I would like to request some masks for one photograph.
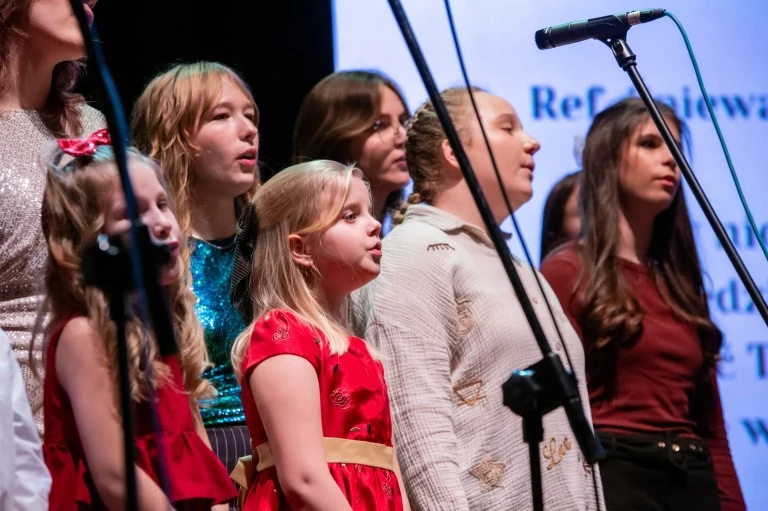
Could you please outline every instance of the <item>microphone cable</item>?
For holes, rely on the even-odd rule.
[[[744,209],[751,227],[767,261],[768,261],[768,249],[755,222],[751,211],[742,190],[741,185],[733,164],[710,99],[705,87],[695,55],[686,32],[680,21],[668,10],[664,10],[664,14],[672,20],[680,31],[693,66],[697,81],[715,129],[733,180],[741,203]]]
[[[490,159],[500,190],[528,264],[543,298],[559,340],[565,355],[578,392],[578,380],[574,371],[573,364],[566,344],[554,315],[552,307],[541,282],[539,273],[534,266],[526,243],[522,235],[507,194],[493,152],[480,116],[464,62],[463,55],[458,38],[450,4],[450,0],[444,0],[445,7],[451,33],[463,79],[471,102],[474,113],[479,125],[483,140],[486,146]],[[601,511],[598,485],[596,472],[593,467],[592,476],[594,493],[597,511]],[[591,426],[594,432],[594,425]]]

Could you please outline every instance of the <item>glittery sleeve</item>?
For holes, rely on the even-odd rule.
[[[278,355],[289,354],[299,356],[308,360],[319,375],[320,363],[321,341],[317,333],[289,311],[279,310],[273,310],[256,321],[250,339],[250,343],[243,361],[243,381],[247,382],[250,376],[250,372],[260,363],[269,358]]]

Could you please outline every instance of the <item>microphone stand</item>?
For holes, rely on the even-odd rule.
[[[70,0],[71,7],[77,19],[85,45],[89,61],[94,66],[97,86],[104,94],[102,104],[111,137],[115,160],[125,198],[127,215],[130,220],[128,249],[119,236],[110,237],[99,236],[94,244],[85,249],[82,265],[84,277],[89,285],[99,287],[108,295],[110,304],[110,316],[117,328],[119,387],[122,424],[127,511],[138,511],[138,503],[132,411],[133,407],[127,350],[126,323],[133,307],[124,299],[130,290],[135,293],[139,320],[146,327],[151,323],[162,356],[179,353],[166,296],[159,283],[159,267],[167,260],[167,252],[153,243],[147,227],[141,221],[128,170],[126,153],[127,125],[118,94],[95,35],[96,29],[89,27],[82,0]],[[171,500],[164,461],[162,440],[157,442],[159,465],[159,483],[167,497]],[[151,388],[149,402],[155,428],[159,430],[159,417]]]
[[[498,254],[543,356],[542,360],[523,370],[515,371],[502,386],[504,405],[523,418],[523,439],[529,446],[530,470],[533,505],[535,511],[543,511],[543,501],[539,452],[539,444],[543,439],[542,416],[559,406],[563,406],[576,439],[586,460],[592,465],[606,456],[585,416],[574,375],[565,369],[559,356],[552,351],[515,267],[509,248],[492,214],[462,145],[457,132],[438,90],[402,6],[400,0],[388,0],[393,13],[451,146],[491,239]]]
[[[768,325],[768,307],[765,300],[754,282],[721,223],[682,152],[676,143],[663,116],[660,112],[637,69],[636,56],[626,43],[627,28],[616,30],[615,34],[599,38],[604,43],[611,49],[619,66],[627,72],[638,93],[672,155],[717,237],[766,325]]]

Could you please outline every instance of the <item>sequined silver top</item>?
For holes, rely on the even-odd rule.
[[[42,386],[32,375],[28,362],[28,348],[43,292],[43,278],[47,253],[41,225],[41,207],[45,184],[45,170],[40,160],[40,153],[53,138],[35,110],[11,110],[0,112],[0,326],[9,336],[15,356],[20,364],[31,403],[38,403],[42,395]],[[75,136],[86,135],[106,126],[101,112],[84,105],[81,120],[84,132]],[[39,350],[35,355],[40,356]]]

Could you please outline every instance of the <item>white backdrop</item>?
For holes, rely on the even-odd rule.
[[[534,198],[516,214],[535,262],[538,258],[542,204],[553,183],[565,173],[579,167],[574,154],[595,113],[634,91],[627,75],[619,68],[607,46],[592,40],[545,51],[535,48],[534,31],[547,26],[636,9],[662,6],[678,17],[687,30],[748,201],[763,238],[768,243],[768,182],[763,151],[768,141],[768,70],[764,36],[768,19],[768,3],[763,0],[667,0],[666,5],[641,5],[624,0],[454,0],[451,4],[470,78],[474,83],[508,99],[515,106],[526,129],[543,144],[535,159]],[[731,446],[749,509],[768,510],[768,332],[692,195],[687,195],[694,220],[714,318],[727,337],[720,382]],[[682,38],[671,20],[667,17],[631,29],[627,41],[638,57],[638,68],[655,97],[670,102],[689,125],[693,143],[691,166],[764,296],[768,293],[768,264],[750,231],[699,90]],[[336,69],[369,68],[382,70],[402,86],[411,111],[428,97],[385,0],[334,0]],[[403,0],[404,6],[439,88],[462,83],[442,0]],[[511,250],[521,253],[514,241]]]

